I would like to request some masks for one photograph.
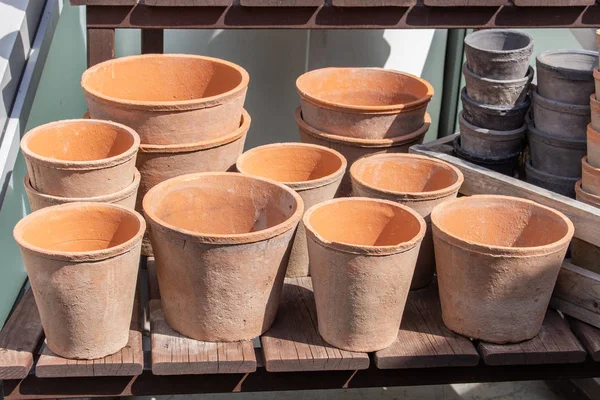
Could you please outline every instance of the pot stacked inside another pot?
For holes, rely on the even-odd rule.
[[[471,162],[510,176],[514,175],[524,143],[524,138],[526,129],[525,118],[531,103],[528,93],[529,87],[534,75],[534,70],[528,65],[533,49],[533,39],[527,34],[512,30],[486,30],[470,34],[465,39],[465,51],[467,62],[463,65],[466,87],[461,91],[462,111],[459,115],[460,137],[455,140],[454,149],[457,156]]]
[[[586,134],[590,120],[590,97],[594,92],[593,67],[598,65],[598,52],[575,50],[560,50],[541,53],[536,59],[537,73],[537,87],[532,89],[533,99],[533,121],[529,122],[527,136],[529,145],[530,157],[526,165],[526,181],[569,197],[575,197],[575,184],[582,176],[581,160],[587,153]]]

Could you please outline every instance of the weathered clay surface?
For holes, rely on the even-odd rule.
[[[559,212],[528,200],[504,196],[482,195],[461,198],[448,201],[435,208],[431,215],[437,265],[437,272],[443,321],[448,328],[465,336],[495,343],[518,342],[532,338],[538,334],[566,251],[574,232],[574,226],[568,218]]]
[[[600,130],[600,103],[597,99],[595,94],[590,95],[591,120],[591,124],[592,128],[596,130]],[[587,131],[587,126],[586,129]]]
[[[24,177],[24,187],[27,194],[28,200],[32,211],[36,211],[43,208],[67,203],[82,202],[87,202],[110,203],[124,206],[130,209],[134,209],[136,200],[137,193],[140,183],[141,175],[135,168],[133,182],[126,188],[118,192],[109,195],[86,198],[67,198],[43,194],[37,191],[31,186],[28,173]]]
[[[377,154],[360,159],[353,164],[350,170],[352,185],[353,196],[375,198],[393,201],[409,207],[421,215],[427,223],[427,230],[422,242],[410,290],[426,287],[431,283],[435,269],[435,261],[431,228],[430,214],[434,207],[447,200],[456,197],[464,178],[459,169],[445,162],[423,156],[411,154]]]
[[[47,347],[57,355],[71,359],[91,359],[103,357],[118,351],[127,344],[136,288],[142,235],[145,229],[145,222],[141,215],[132,210],[112,204],[88,203],[71,203],[42,209],[23,218],[14,228],[14,236],[20,248],[44,329]]]
[[[520,156],[519,152],[505,158],[484,158],[473,155],[465,151],[461,146],[461,139],[459,135],[453,142],[453,151],[456,156],[462,159],[472,163],[509,176],[514,176],[515,172],[517,168]]]
[[[463,116],[466,121],[478,127],[500,131],[506,131],[518,129],[523,126],[525,116],[529,108],[531,101],[528,96],[523,103],[513,106],[506,106],[502,105],[498,106],[486,104],[476,101],[468,96],[465,87],[461,92],[462,110]]]
[[[600,168],[600,132],[595,130],[590,124],[587,128],[587,150],[588,162],[592,167]]]
[[[580,178],[582,173],[581,164],[581,160],[587,153],[587,143],[585,138],[576,140],[564,137],[555,137],[547,134],[537,129],[534,123],[529,123],[528,128],[528,140],[532,166],[539,171],[558,176]]]
[[[459,125],[461,137],[461,146],[467,152],[473,155],[484,158],[496,158],[509,157],[521,151],[524,144],[525,132],[527,128],[525,124],[518,129],[506,131],[498,131],[478,127],[465,120],[462,111],[459,114]]]
[[[600,195],[592,194],[586,191],[582,186],[582,180],[578,180],[575,186],[576,198],[577,200],[596,207],[600,207]],[[580,264],[575,264],[578,265]]]
[[[432,85],[423,79],[406,73],[378,68],[325,68],[307,72],[297,79],[296,85],[301,101],[302,114],[306,123],[324,133],[359,139],[375,139],[394,138],[412,133],[422,127],[424,123],[427,106],[434,92]]]
[[[336,347],[351,351],[371,352],[388,347],[396,339],[419,251],[426,229],[426,224],[423,218],[409,208],[390,201],[361,198],[334,199],[317,205],[307,211],[304,217],[311,263],[311,272],[316,304],[319,332],[325,341]]]
[[[242,173],[271,179],[284,184],[297,192],[303,200],[305,209],[317,204],[334,198],[338,191],[342,178],[346,172],[347,164],[345,159],[339,152],[322,146],[300,143],[277,143],[254,148],[246,152],[239,157],[236,163],[237,170]],[[300,277],[310,275],[308,252],[304,224],[300,221],[294,237],[286,273],[287,277]]]
[[[537,129],[549,135],[567,139],[584,139],[587,126],[590,122],[590,114],[589,95],[586,105],[569,104],[556,101],[545,98],[539,94],[536,90],[532,90],[533,96],[533,114]]]
[[[531,66],[527,71],[527,75],[521,78],[510,80],[496,80],[480,76],[474,73],[468,68],[467,63],[463,63],[463,74],[465,78],[465,82],[467,94],[470,98],[482,103],[494,105],[517,105],[523,103],[526,99],[530,85],[534,76],[534,70]]]
[[[594,51],[576,50],[551,50],[539,54],[536,59],[537,76],[537,85],[539,94],[548,99],[570,104],[589,105],[589,96],[595,92],[594,78],[592,71],[598,64],[598,53]]]
[[[301,110],[299,107],[294,115],[299,128],[301,142],[315,144],[334,149],[343,155],[346,159],[349,165],[363,156],[378,153],[407,153],[409,148],[413,145],[422,143],[431,123],[431,117],[426,113],[424,125],[419,129],[407,135],[400,136],[396,138],[373,140],[348,138],[324,133],[307,124],[303,119]],[[351,192],[351,182],[348,170],[342,180],[339,191],[339,196],[348,196]]]
[[[136,158],[140,142],[139,136],[131,128],[113,122],[87,119],[74,119],[54,122],[39,126],[26,133],[21,140],[21,149],[24,155],[32,187],[40,193],[62,197],[92,197],[105,195],[117,192],[131,185],[134,174]]]
[[[247,132],[250,126],[251,118],[245,110],[242,117],[238,124],[238,129],[219,139],[180,145],[141,145],[137,160],[137,167],[141,174],[141,181],[136,203],[136,210],[142,213],[142,200],[147,192],[157,184],[171,178],[186,174],[198,172],[227,171],[233,168],[238,157],[242,154]],[[150,256],[153,254],[149,237],[146,233],[142,247],[142,255]]]
[[[533,51],[533,38],[527,34],[523,32],[512,30],[482,30],[469,34],[465,39],[465,53],[468,67],[476,74],[483,77],[499,80],[510,80],[522,78],[526,76],[529,65],[529,60]]]
[[[595,85],[595,93],[600,93],[600,72],[597,66],[593,70],[593,74]]]
[[[251,339],[258,336],[270,327],[276,315],[294,232],[303,213],[302,198],[292,189],[273,181],[241,174],[212,172],[185,175],[162,182],[149,191],[143,201],[144,211],[149,224],[163,308],[169,325],[178,332],[198,340],[216,342],[226,342]]]
[[[525,166],[526,181],[532,184],[571,198],[575,198],[575,192],[574,187],[579,177],[565,177],[549,174],[538,170],[533,167],[530,159],[528,159]]]
[[[83,73],[81,82],[91,117],[116,121],[131,127],[139,133],[143,144],[161,145],[191,143],[215,139],[234,131],[238,126],[249,81],[249,75],[243,68],[233,63],[214,58],[195,55],[173,54],[149,54],[114,59],[95,65]]]
[[[596,168],[590,165],[587,160],[587,156],[582,158],[581,162],[582,168],[582,187],[584,191],[592,195],[600,196],[600,168]]]

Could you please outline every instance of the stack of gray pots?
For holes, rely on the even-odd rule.
[[[560,50],[541,53],[536,60],[538,86],[532,89],[533,99],[533,121],[529,121],[527,137],[530,151],[530,158],[526,164],[526,181],[569,197],[575,197],[575,183],[581,178],[582,172],[581,160],[587,153],[586,135],[587,127],[590,122],[590,97],[595,91],[593,69],[598,63],[598,53],[593,51],[573,50]]]
[[[471,162],[508,175],[514,175],[523,146],[526,128],[525,119],[531,103],[528,92],[534,73],[533,69],[528,64],[533,51],[533,39],[527,34],[512,30],[486,30],[469,34],[465,40],[465,51],[467,62],[462,66],[466,84],[461,93],[463,111],[459,114],[460,138],[455,141],[454,148],[456,155]]]

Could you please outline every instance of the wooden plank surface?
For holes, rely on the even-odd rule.
[[[198,7],[213,6],[226,7],[232,5],[233,1],[231,0],[143,0],[144,5],[148,6],[165,7]]]
[[[318,7],[324,5],[324,0],[240,0],[240,5],[247,7]]]
[[[554,309],[560,310],[562,313],[570,316],[594,326],[600,328],[600,316],[598,313],[588,310],[570,302],[557,297],[553,296],[550,301],[550,307]]]
[[[303,278],[286,278],[280,305],[275,323],[261,338],[266,370],[272,372],[312,371],[335,370],[357,370],[369,368],[369,354],[340,350],[326,343],[318,333],[316,309],[310,276]]]
[[[424,4],[428,6],[446,7],[477,6],[495,7],[507,5],[509,1],[505,0],[424,0]]]
[[[333,6],[340,7],[405,7],[409,7],[413,6],[417,4],[417,0],[332,0]]]
[[[148,275],[149,295],[149,299],[160,299],[160,292],[157,278],[156,273],[155,261],[154,257],[148,257],[147,260],[146,267]]]
[[[578,266],[600,274],[600,247],[595,246],[577,238],[573,238],[571,242],[571,255],[572,263]]]
[[[596,362],[600,362],[600,329],[594,327],[590,325],[573,318],[567,318],[571,329],[575,334],[580,341]]]
[[[546,314],[542,327],[538,335],[532,339],[520,343],[499,345],[481,341],[478,346],[479,351],[485,363],[489,365],[558,364],[585,362],[586,352],[571,331],[566,321],[562,319],[556,311],[549,309]]]
[[[88,68],[102,62],[115,58],[115,29],[103,29],[87,28],[87,56]]]
[[[28,290],[23,297],[8,320],[0,333],[0,380],[7,379],[23,379],[27,376],[33,364],[33,354],[43,337],[43,330],[39,314],[32,291]]]
[[[570,263],[570,260],[565,260],[560,271],[554,290],[553,295],[574,305],[594,313],[600,314],[600,275],[596,273],[577,266]]]
[[[585,6],[594,5],[596,0],[513,0],[513,3],[518,6],[529,7],[558,7],[581,6]]]

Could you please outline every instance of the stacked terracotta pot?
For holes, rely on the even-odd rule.
[[[81,81],[91,118],[116,121],[132,128],[140,134],[141,144],[136,165],[142,176],[135,209],[142,212],[142,199],[149,189],[167,179],[190,173],[212,171],[227,171],[235,164],[235,160],[241,154],[250,122],[250,116],[243,109],[249,78],[247,72],[239,66],[223,60],[203,56],[170,54],[166,55],[147,55],[127,57],[112,60],[93,66],[84,73]],[[145,235],[142,255],[153,255],[148,235]]]
[[[302,106],[297,109],[295,117],[300,130],[300,137],[302,142],[320,145],[337,150],[344,156],[349,164],[366,155],[383,152],[397,152],[406,153],[411,145],[422,143],[431,121],[426,109],[434,91],[432,86],[426,81],[420,78],[406,73],[378,68],[325,68],[308,72],[299,77],[296,83]],[[351,191],[349,174],[345,173],[340,190],[341,195],[349,195]]]
[[[470,34],[465,39],[465,51],[467,62],[463,65],[466,87],[461,91],[462,111],[459,115],[460,137],[455,140],[454,147],[455,152],[459,157],[474,163],[511,176],[514,175],[523,146],[526,128],[525,117],[531,102],[527,92],[534,75],[533,69],[529,65],[529,60],[533,50],[533,39],[527,34],[511,30],[485,30]]]

